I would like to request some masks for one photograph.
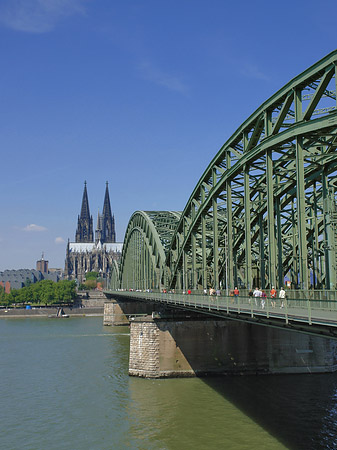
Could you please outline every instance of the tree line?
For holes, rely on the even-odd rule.
[[[71,304],[76,297],[76,282],[74,281],[64,280],[56,282],[49,280],[43,280],[32,284],[29,279],[25,287],[18,289],[12,289],[10,293],[5,293],[3,287],[0,285],[0,304],[4,306],[9,306],[15,304],[33,304],[40,305]]]

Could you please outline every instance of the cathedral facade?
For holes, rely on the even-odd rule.
[[[99,272],[102,278],[108,278],[114,264],[119,263],[121,255],[123,244],[116,242],[115,223],[114,214],[112,216],[108,186],[106,182],[106,187],[102,214],[98,213],[97,224],[94,235],[93,228],[93,219],[90,213],[86,182],[85,181],[80,215],[78,216],[77,229],[75,235],[75,242],[68,241],[66,253],[65,268],[65,278],[70,280],[75,279],[80,283],[84,283],[86,273],[94,271]]]

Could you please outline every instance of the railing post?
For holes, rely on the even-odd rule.
[[[309,325],[312,325],[311,309],[311,304],[309,296],[308,296],[307,300],[308,312],[308,321]]]
[[[268,319],[269,317],[269,300],[267,296],[266,298],[266,315]]]
[[[286,325],[287,323],[288,325],[288,302],[286,297],[282,300],[284,300],[285,314]]]

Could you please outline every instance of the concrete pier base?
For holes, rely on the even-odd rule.
[[[238,374],[236,375],[255,374],[315,373],[336,371],[337,367],[336,349],[337,341],[289,331],[232,321],[206,319],[200,320],[169,320],[147,317],[133,320],[131,325],[129,371],[129,375],[153,378]]]

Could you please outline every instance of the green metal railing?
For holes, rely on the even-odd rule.
[[[189,294],[177,292],[160,292],[138,291],[127,290],[123,291],[118,291],[109,291],[110,296],[114,292],[117,296],[127,297],[142,300],[165,303],[189,309],[193,308],[206,311],[220,315],[236,314],[253,318],[263,317],[282,320],[287,324],[291,321],[311,325],[316,324],[337,327],[337,301],[334,293],[329,293],[322,291],[321,295],[316,291],[314,296],[312,291],[288,291],[285,299],[276,298],[250,297],[246,295],[241,295],[237,297],[220,295],[211,296],[207,294],[193,293]]]

